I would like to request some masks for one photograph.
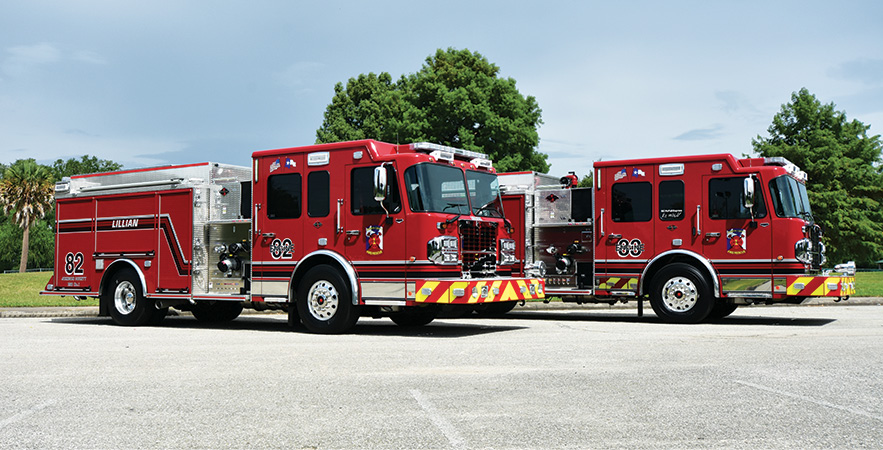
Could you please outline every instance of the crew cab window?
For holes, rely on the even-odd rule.
[[[301,174],[297,173],[270,175],[267,181],[267,217],[270,219],[284,219],[299,218],[301,214],[302,187],[301,183],[302,179]]]
[[[684,218],[684,183],[680,180],[671,180],[669,181],[663,181],[659,183],[659,219],[665,221],[676,221]]]
[[[751,212],[744,206],[743,191],[743,185],[745,177],[729,177],[727,178],[717,178],[709,180],[709,218],[714,219],[751,219]],[[767,216],[760,183],[755,177],[755,193],[754,218],[762,218]]]
[[[611,214],[614,222],[639,222],[650,221],[652,217],[652,185],[648,182],[634,182],[632,183],[614,183],[612,189],[612,199]]]
[[[309,173],[307,183],[307,208],[309,217],[324,217],[328,216],[330,209],[330,174],[326,171],[317,171]]]
[[[374,171],[376,166],[362,167],[356,168],[351,171],[350,195],[351,214],[356,215],[381,214],[386,214],[383,208],[384,205],[389,213],[394,213],[401,210],[401,205],[400,196],[397,183],[395,170],[390,166],[386,167],[387,174],[388,192],[387,198],[382,204],[374,199]]]

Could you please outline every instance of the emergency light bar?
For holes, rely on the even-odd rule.
[[[807,180],[807,174],[803,171],[796,165],[792,163],[784,157],[764,157],[764,165],[775,165],[783,167],[787,172],[799,181],[804,182]]]
[[[479,158],[489,160],[489,156],[482,153],[436,144],[424,142],[410,144],[411,150],[420,151],[431,154],[438,159],[446,159],[449,154],[452,161],[454,157],[459,156],[465,159],[472,159]],[[436,156],[436,152],[441,156]]]

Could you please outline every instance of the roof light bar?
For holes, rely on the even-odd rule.
[[[432,154],[434,151],[447,152],[455,156],[459,156],[466,159],[471,159],[478,158],[489,159],[488,155],[478,152],[472,151],[436,144],[424,142],[410,144],[411,149],[417,151],[421,151]]]
[[[796,165],[792,163],[784,157],[764,157],[764,165],[777,165],[783,167],[791,176],[795,178],[799,181],[804,182],[807,180],[807,174],[803,171]]]

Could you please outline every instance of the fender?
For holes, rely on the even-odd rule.
[[[650,260],[644,268],[642,272],[638,288],[638,295],[643,295],[644,291],[644,283],[648,270],[658,260],[663,257],[674,254],[679,254],[691,257],[702,264],[713,281],[713,292],[715,298],[720,298],[720,286],[718,277],[710,262],[702,256],[692,251],[680,249],[675,249],[661,253]]]
[[[104,292],[105,282],[108,277],[106,275],[113,272],[111,269],[115,267],[119,264],[127,264],[133,268],[140,279],[142,290],[142,294],[144,298],[148,297],[146,280],[143,273],[138,265],[133,261],[129,259],[117,259],[110,263],[105,269],[100,282],[98,293],[100,297]]]
[[[359,305],[359,286],[356,272],[354,268],[347,259],[338,253],[328,250],[318,250],[304,256],[296,265],[289,283],[289,292],[291,292],[291,288],[300,271],[305,271],[309,268],[309,264],[304,266],[305,262],[312,261],[315,257],[322,256],[328,257],[334,260],[344,271],[346,276],[349,280],[352,294],[352,305]]]

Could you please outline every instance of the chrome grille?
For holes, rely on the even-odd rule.
[[[461,245],[461,254],[464,272],[475,273],[493,273],[496,266],[496,240],[498,224],[493,222],[462,220],[459,223],[459,234]]]

